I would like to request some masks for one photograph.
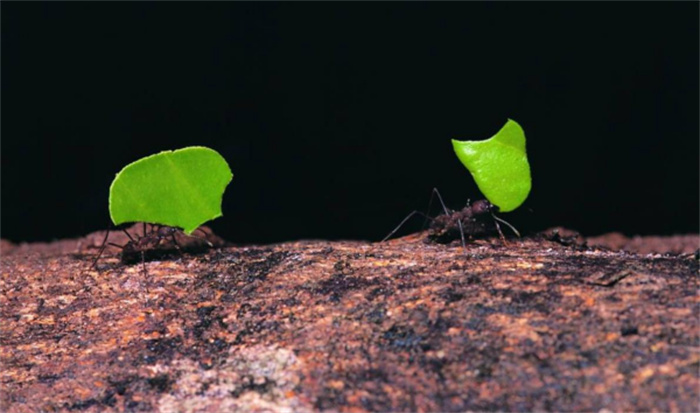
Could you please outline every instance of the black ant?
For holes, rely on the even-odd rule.
[[[386,241],[412,217],[417,214],[422,216],[431,221],[428,235],[428,239],[436,243],[447,244],[461,237],[462,246],[466,249],[466,241],[465,234],[470,237],[485,235],[493,231],[494,225],[502,240],[506,241],[498,222],[506,225],[520,238],[520,233],[510,224],[496,215],[498,208],[487,200],[479,200],[472,203],[468,202],[466,206],[460,211],[451,210],[446,207],[438,190],[434,187],[428,207],[428,211],[435,195],[442,205],[444,214],[432,218],[419,211],[413,211],[393,230],[381,242]]]
[[[206,247],[199,245],[184,247],[177,241],[176,234],[182,233],[185,236],[197,239],[203,241],[210,249],[215,246],[205,238],[193,235],[187,235],[178,228],[167,226],[154,224],[150,224],[150,231],[147,229],[149,224],[143,223],[143,235],[133,235],[123,228],[119,229],[128,237],[129,241],[124,245],[120,245],[107,241],[110,233],[110,229],[107,230],[103,241],[97,255],[90,269],[94,269],[105,250],[108,244],[122,250],[120,259],[122,264],[129,265],[142,261],[144,274],[146,271],[145,262],[164,257],[172,254],[176,252],[181,253],[185,250],[192,252],[196,252]],[[203,229],[199,228],[197,230],[202,232],[206,237],[208,234]]]

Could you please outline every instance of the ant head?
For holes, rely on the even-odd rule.
[[[158,228],[157,232],[159,236],[164,236],[162,237],[168,236],[177,232],[178,230],[177,228],[168,226],[162,226]]]
[[[487,200],[478,200],[473,203],[471,207],[473,211],[476,215],[484,214],[492,212],[498,212],[498,207],[492,204]]]

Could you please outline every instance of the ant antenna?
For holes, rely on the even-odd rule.
[[[437,188],[433,188],[426,213],[421,212],[416,210],[413,211],[401,221],[402,222],[384,238],[379,242],[383,242],[388,239],[397,231],[413,216],[417,214],[421,215],[425,218],[422,227],[424,230],[428,221],[434,221],[429,215],[431,206],[435,195],[438,197],[445,213],[445,214],[449,215],[449,212],[445,205],[439,192]]]
[[[384,238],[379,242],[383,242],[388,239],[395,233],[412,217],[417,214],[422,215],[425,219],[423,225],[423,229],[425,228],[427,221],[434,221],[429,215],[433,200],[436,195],[439,200],[443,210],[446,215],[450,215],[450,211],[446,206],[437,188],[433,188],[431,194],[430,200],[429,200],[427,212],[425,213],[415,210],[413,211],[401,221],[402,222]],[[459,222],[460,231],[462,239],[462,243],[466,250],[466,243],[462,226],[461,222]]]
[[[450,215],[450,213],[443,200],[437,188],[433,188],[429,206],[430,208],[430,203],[432,203],[433,195],[437,195],[438,198],[445,214],[446,215]]]
[[[427,220],[433,220],[429,216],[419,211],[415,210],[403,219],[399,225],[395,228],[384,238],[379,242],[383,242],[388,239],[395,233],[412,217],[417,214],[420,215],[424,216]]]

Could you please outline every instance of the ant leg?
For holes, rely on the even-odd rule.
[[[498,222],[499,221],[494,218],[496,218],[495,215],[492,214],[494,221],[495,224],[500,237],[503,243],[506,244],[506,240]]]
[[[416,210],[414,210],[407,216],[403,219],[399,225],[395,228],[384,238],[379,242],[383,242],[390,238],[393,234],[399,230],[410,218],[417,214],[422,215],[428,220],[432,220],[432,218],[421,212]]]
[[[149,289],[150,279],[145,263],[145,252],[141,249],[140,256],[141,254],[142,268],[142,274],[146,282],[146,292],[149,293]]]
[[[437,188],[433,188],[432,192],[431,190],[431,195],[429,199],[428,205],[426,211],[426,218],[423,223],[422,228],[424,230],[428,221],[427,216],[429,216],[430,212],[430,211],[434,197],[437,192]]]
[[[461,220],[457,219],[459,220],[457,220],[460,232],[461,240],[464,252],[465,252],[466,255],[467,248],[466,250],[466,242],[463,228]]]
[[[496,215],[492,213],[492,215],[496,222],[496,223],[498,229],[498,222],[500,222],[506,225],[507,225],[520,239],[521,235],[516,228],[506,221],[501,218],[497,217]],[[499,231],[500,233],[500,229],[499,227]]]
[[[178,252],[182,253],[183,250],[182,249],[175,236],[175,233],[170,233],[171,240],[172,240]]]
[[[126,229],[121,229],[122,232],[128,237],[131,242],[136,243],[136,240],[130,235]]]
[[[97,284],[96,280],[88,272],[97,268],[97,264],[105,250],[107,245],[107,240],[110,232],[110,228],[108,228],[104,238],[97,255],[90,266],[87,271],[83,269],[81,272],[82,275],[85,275],[91,279],[93,283]],[[89,291],[90,287],[86,285],[79,291]],[[85,284],[84,279],[83,277],[83,283]]]
[[[96,268],[97,263],[99,259],[102,255],[107,245],[107,241],[110,231],[109,227],[108,229],[105,236],[105,237],[99,250],[97,256],[93,262],[89,270],[92,270]]]

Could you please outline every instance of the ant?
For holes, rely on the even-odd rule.
[[[202,245],[185,247],[181,245],[176,238],[176,234],[181,233],[186,236],[203,241],[208,247],[212,248],[215,246],[205,238],[193,235],[186,235],[179,228],[155,224],[150,224],[150,231],[148,231],[148,223],[143,223],[143,235],[133,235],[123,228],[119,229],[128,237],[129,241],[124,245],[120,245],[107,241],[110,233],[110,229],[107,230],[104,238],[97,255],[89,269],[94,269],[105,250],[108,244],[122,250],[120,259],[122,264],[129,265],[136,263],[140,260],[143,266],[143,272],[146,273],[145,262],[166,256],[176,251],[181,254],[187,248],[191,253],[204,247]],[[201,228],[196,229],[202,232],[206,238],[208,234]]]
[[[451,210],[447,208],[437,188],[433,189],[428,208],[429,212],[434,196],[436,195],[445,213],[434,218],[429,217],[428,215],[416,210],[411,212],[405,219],[380,242],[386,241],[412,217],[417,214],[423,216],[432,223],[429,228],[428,239],[437,243],[446,244],[456,239],[458,234],[461,239],[462,245],[466,250],[466,242],[465,233],[471,237],[487,234],[493,230],[491,223],[493,223],[501,238],[505,243],[505,237],[498,222],[506,225],[520,238],[520,233],[510,224],[496,215],[499,209],[487,200],[479,200],[472,203],[468,201],[466,206],[460,211]]]

